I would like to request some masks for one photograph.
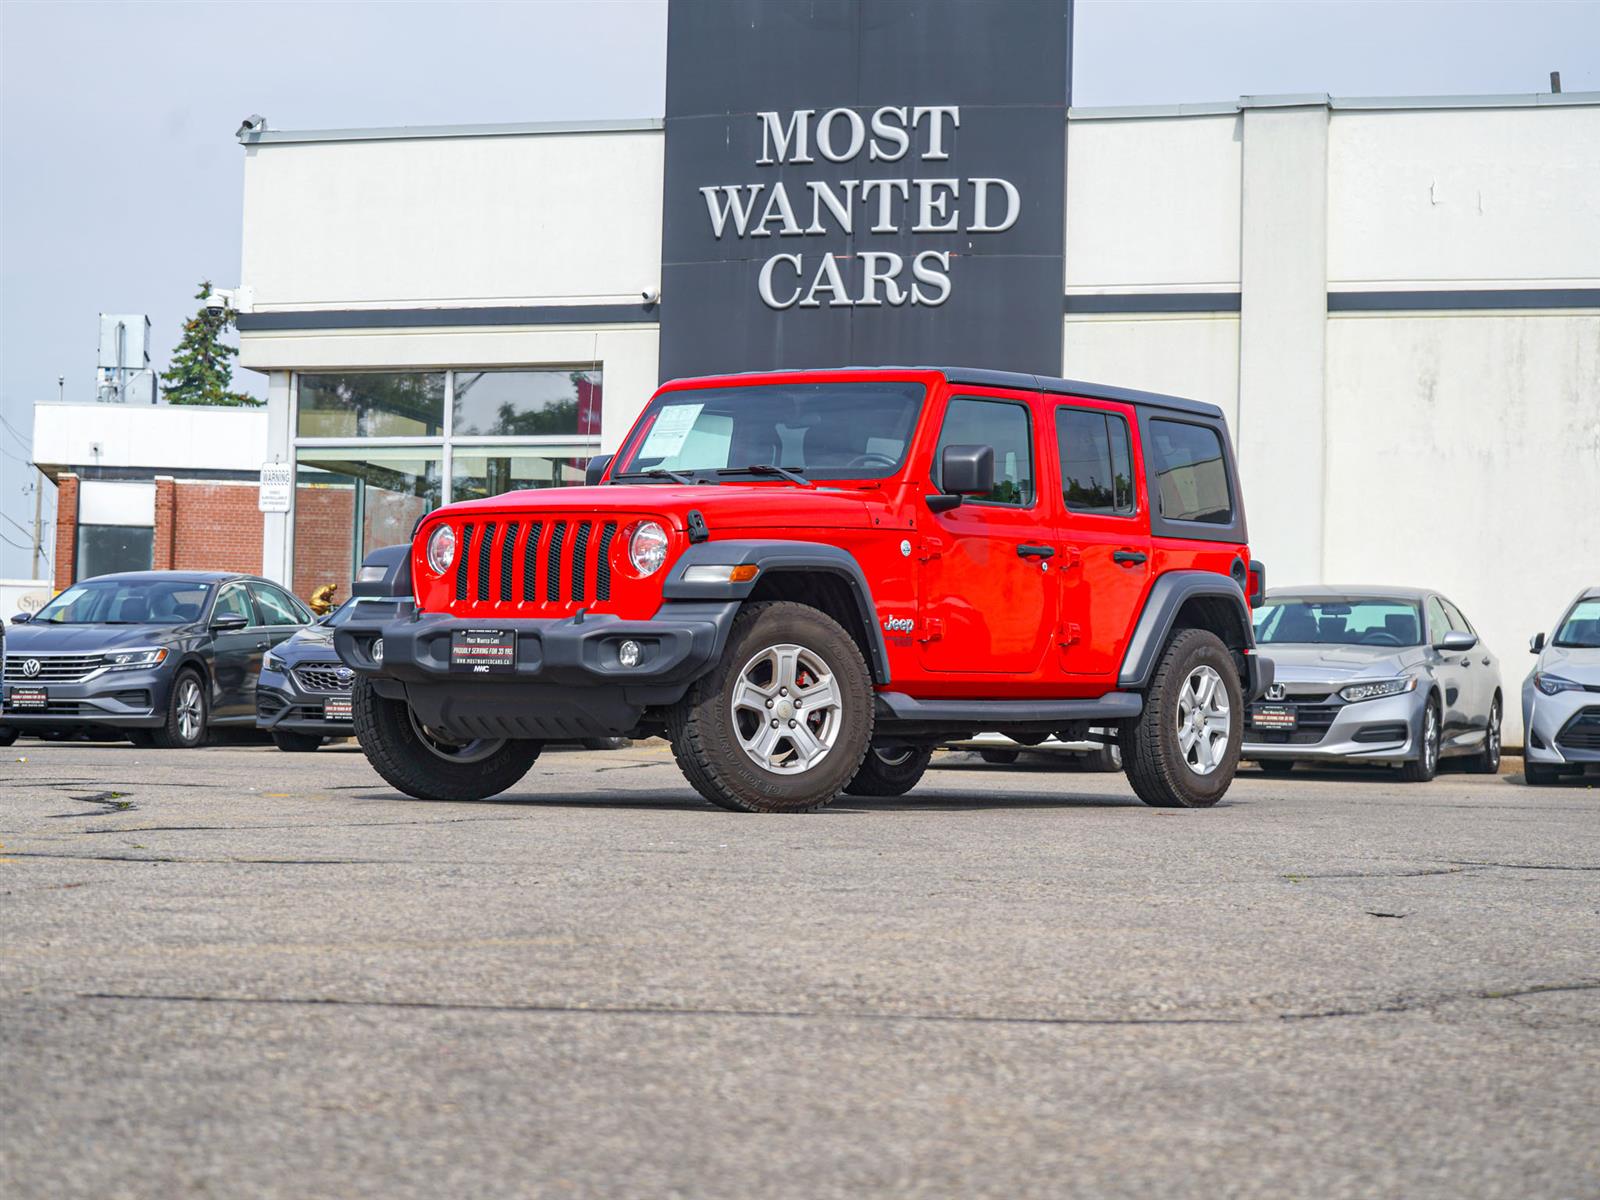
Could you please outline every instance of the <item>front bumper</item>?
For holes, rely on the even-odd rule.
[[[426,725],[454,736],[558,740],[630,734],[647,708],[675,703],[695,680],[718,662],[739,602],[668,602],[649,620],[627,620],[604,614],[540,620],[453,617],[442,613],[419,613],[409,600],[364,602],[335,634],[335,649],[342,662],[372,680],[381,695],[404,699]],[[486,672],[451,662],[452,635],[459,631],[495,630],[515,634],[514,656],[506,668]],[[643,652],[636,667],[623,667],[617,651],[626,640],[636,642]],[[382,661],[374,657],[374,643],[382,639]]]
[[[332,737],[353,737],[353,720],[326,720],[324,715],[327,702],[342,700],[348,704],[351,691],[313,691],[301,685],[294,673],[299,665],[321,666],[320,662],[294,665],[283,672],[263,668],[259,677],[256,692],[256,727],[263,730],[315,734]]]
[[[128,671],[108,671],[84,682],[32,684],[23,679],[6,678],[0,710],[0,724],[19,729],[92,725],[122,728],[151,728],[164,724],[171,681],[170,673],[162,670],[136,670]],[[12,709],[12,691],[27,691],[42,686],[49,702],[47,709]]]
[[[1308,703],[1297,704],[1299,723],[1295,731],[1266,731],[1251,725],[1248,704],[1241,756],[1248,759],[1403,762],[1419,757],[1420,733],[1427,692],[1420,689],[1397,696],[1351,703],[1338,700],[1336,695],[1314,698]]]
[[[1540,692],[1532,685],[1531,678],[1523,682],[1524,761],[1552,765],[1583,765],[1600,764],[1600,745],[1592,745],[1592,729],[1600,728],[1600,693],[1588,691],[1565,691],[1550,697]]]

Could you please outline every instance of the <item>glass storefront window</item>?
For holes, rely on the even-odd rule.
[[[453,501],[483,498],[521,489],[582,485],[589,456],[587,451],[580,452],[563,447],[541,447],[536,450],[516,447],[485,447],[457,446],[453,452],[451,496]]]
[[[150,570],[153,562],[153,527],[96,524],[78,525],[77,578],[84,579],[117,572]]]
[[[299,450],[295,506],[294,593],[304,601],[322,584],[338,583],[340,597],[348,596],[355,567],[370,549],[407,542],[418,518],[442,502],[443,450],[439,447],[303,447]]]
[[[453,426],[454,435],[501,436],[597,436],[601,433],[602,375],[600,370],[537,369],[455,371]]]
[[[445,381],[444,372],[381,373],[377,372],[298,375],[299,393],[297,434],[302,437],[415,437],[438,436],[443,432]]]

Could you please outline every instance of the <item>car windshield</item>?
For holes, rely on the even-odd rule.
[[[208,597],[209,585],[195,581],[163,579],[93,579],[75,584],[52,599],[33,618],[33,624],[153,624],[176,625],[198,620]]]
[[[1255,634],[1258,644],[1313,644],[1391,646],[1420,646],[1422,625],[1418,603],[1402,598],[1338,598],[1270,597],[1254,611]]]
[[[1581,600],[1570,610],[1561,624],[1554,639],[1554,646],[1566,648],[1600,648],[1600,598]]]
[[[647,408],[613,472],[613,478],[628,476],[686,482],[690,479],[743,474],[778,476],[777,467],[810,479],[878,479],[894,474],[903,463],[925,394],[924,385],[913,381],[867,381],[720,387],[667,392],[657,396]]]

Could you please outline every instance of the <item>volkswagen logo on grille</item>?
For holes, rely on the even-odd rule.
[[[35,658],[28,658],[22,662],[20,669],[23,675],[30,678],[35,677],[39,674],[41,667],[39,660]]]
[[[1273,683],[1265,690],[1264,697],[1270,701],[1280,701],[1284,699],[1286,695],[1286,689],[1285,685],[1278,683]]]
[[[347,667],[341,666],[335,670],[335,676],[339,684],[343,686],[348,686],[353,682],[354,676],[353,670]]]

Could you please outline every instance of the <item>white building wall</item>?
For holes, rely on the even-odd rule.
[[[1224,411],[1231,429],[1238,429],[1239,322],[1235,314],[1122,316],[1085,313],[1067,318],[1065,325],[1063,373],[1065,377],[1183,396],[1216,404]]]
[[[34,405],[33,461],[46,468],[85,466],[159,468],[165,471],[203,470],[256,471],[261,466],[268,442],[267,410],[260,408],[186,406],[174,405],[132,406],[96,403],[72,404],[41,402]]]

